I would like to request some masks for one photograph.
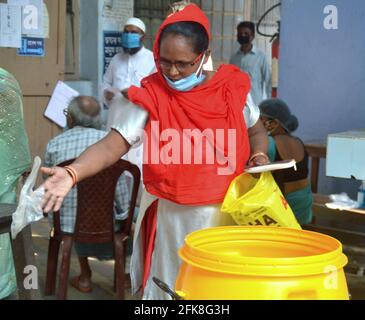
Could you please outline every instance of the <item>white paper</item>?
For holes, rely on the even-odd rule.
[[[24,6],[29,4],[29,0],[8,0],[8,4],[11,5],[13,5]]]
[[[39,21],[36,23],[41,23],[43,24],[43,28],[36,28],[37,30],[36,34],[32,34],[24,30],[27,33],[23,35],[32,36],[34,36],[44,38],[49,38],[49,20],[48,11],[46,5],[43,1],[39,1],[37,2],[42,3],[42,9],[40,14],[44,15],[43,16],[43,21]],[[35,5],[29,1],[31,0],[8,0],[8,4],[11,5],[15,5],[23,7],[22,11],[25,6],[30,5]],[[22,25],[23,23],[23,17],[22,19]]]
[[[58,81],[44,114],[47,118],[54,122],[61,127],[66,127],[66,118],[64,114],[63,115],[63,110],[68,107],[71,101],[76,97],[81,94],[67,85],[63,81]]]
[[[21,17],[21,6],[12,6],[5,4],[0,4],[0,47],[4,47],[19,48],[21,47],[21,24],[22,26]]]
[[[49,15],[47,7],[45,3],[43,1],[43,38],[49,38]]]

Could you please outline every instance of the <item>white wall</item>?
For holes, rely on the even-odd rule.
[[[118,31],[122,30],[125,23],[127,19],[133,16],[133,0],[112,0],[113,6],[111,7],[104,5],[103,12],[102,16],[104,17],[102,22],[104,31]]]

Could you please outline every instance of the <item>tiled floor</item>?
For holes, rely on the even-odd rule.
[[[113,270],[114,262],[110,261],[102,262],[95,259],[91,259],[90,263],[93,273],[93,291],[88,294],[84,294],[69,286],[68,291],[68,299],[73,300],[110,300],[115,299],[115,295],[112,289],[113,275]],[[46,263],[48,244],[49,225],[47,220],[44,219],[39,222],[32,225],[33,237],[33,244],[36,255],[36,260],[38,265],[41,296],[43,297],[45,276],[46,272]],[[350,293],[353,300],[365,300],[365,276],[358,276],[354,274],[347,273],[346,275]],[[70,271],[70,277],[78,275],[79,271],[78,261],[75,253],[72,256]],[[126,289],[126,299],[131,300],[136,299],[135,297],[131,296],[130,291]],[[44,299],[55,299],[55,297],[44,297]]]

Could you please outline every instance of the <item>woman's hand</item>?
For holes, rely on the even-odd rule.
[[[42,206],[43,210],[47,213],[51,211],[59,211],[60,208],[65,197],[71,189],[73,185],[73,180],[65,168],[57,167],[50,168],[42,167],[41,170],[43,174],[49,175],[49,178],[44,182],[43,186],[45,189],[45,194],[42,202]]]
[[[107,101],[111,101],[114,97],[115,96],[114,92],[108,91],[110,90],[105,90],[104,92],[104,96]]]
[[[270,162],[270,161],[267,155],[268,154],[266,154],[262,152],[258,152],[251,156],[250,161],[249,159],[248,166],[250,167],[263,165],[271,163]]]
[[[129,88],[125,89],[124,88],[121,92],[124,97],[129,100],[128,92]]]

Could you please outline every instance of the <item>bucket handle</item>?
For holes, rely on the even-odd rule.
[[[157,286],[166,293],[171,296],[173,300],[185,300],[181,296],[171,289],[170,288],[166,283],[155,277],[152,277],[152,279]]]

